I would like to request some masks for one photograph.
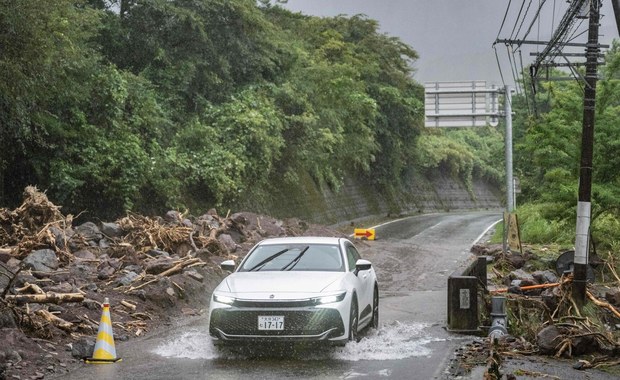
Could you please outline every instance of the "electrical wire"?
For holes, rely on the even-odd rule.
[[[512,0],[509,0],[508,5],[505,12],[500,28],[496,37],[496,40],[500,38],[499,37],[504,26],[509,10],[510,9]]]
[[[522,40],[526,40],[531,31],[534,24],[535,24],[536,20],[538,20],[538,30],[540,30],[540,12],[546,1],[546,0],[541,1],[539,0],[539,6],[535,15],[527,30],[522,39]],[[519,47],[521,46],[521,42],[518,46]]]
[[[528,111],[528,115],[531,114],[528,94],[527,87],[525,84],[524,65],[523,67],[522,51],[520,50],[519,49],[520,68],[521,66],[523,92],[524,94],[527,107]]]
[[[508,44],[504,45],[506,46],[508,57],[509,62],[511,70],[513,80],[515,83],[515,88],[518,94],[518,85],[517,87],[518,82],[516,78],[515,69],[513,62],[511,58],[511,50],[510,52],[511,46],[510,48]]]
[[[519,10],[517,18],[513,27],[512,31],[510,35],[510,39],[514,39],[516,37],[514,34],[517,26],[521,17],[522,12],[525,4],[525,0],[523,0],[523,1]]]
[[[527,19],[527,14],[528,16],[529,12],[532,2],[532,0],[529,0],[529,2],[524,15],[522,19],[516,34],[516,37],[518,37],[521,30],[526,19]],[[525,37],[522,38],[525,39]]]
[[[506,84],[500,62],[499,57],[496,46],[493,46],[498,67],[498,69],[504,88],[506,87]]]
[[[537,30],[537,41],[540,41],[540,29],[541,19],[542,18],[538,17]],[[541,5],[541,1],[539,0],[539,9],[538,13],[540,13]],[[539,45],[536,45],[536,51],[539,52]],[[547,0],[543,0],[543,4],[544,6],[544,2]]]
[[[551,30],[551,34],[552,36],[555,26],[555,20],[556,4],[556,0],[553,0],[553,8],[552,17]]]

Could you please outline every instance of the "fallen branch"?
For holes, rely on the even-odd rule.
[[[161,278],[155,278],[142,284],[134,287],[134,286],[131,287],[123,293],[128,293],[142,288],[150,284],[159,280]]]
[[[179,272],[185,267],[195,263],[202,261],[198,258],[194,258],[192,259],[186,260],[182,262],[180,262],[171,268],[159,274],[160,277],[170,276]]]
[[[42,317],[47,321],[59,328],[66,331],[71,331],[73,328],[73,323],[67,321],[63,319],[58,317],[46,310],[42,309],[34,313]]]
[[[14,301],[18,303],[56,303],[56,304],[68,302],[82,302],[84,299],[84,295],[80,293],[64,293],[62,294],[51,292],[43,294],[33,294],[11,295],[7,295],[5,299]]]
[[[125,307],[133,311],[136,311],[137,306],[128,302],[124,300],[121,300],[120,303]]]
[[[23,287],[21,288],[15,288],[15,291],[19,293],[23,293],[28,292],[31,294],[45,294],[45,293],[38,285],[29,283],[30,282],[25,282]]]
[[[615,278],[618,283],[620,284],[620,278],[618,275],[618,274],[615,269],[615,265],[613,257],[613,256],[610,251],[609,254],[607,264],[612,274]]]
[[[588,291],[586,293],[588,297],[595,304],[600,307],[601,307],[605,308],[609,310],[618,318],[620,318],[620,312],[612,305],[607,302],[598,300],[594,295]]]

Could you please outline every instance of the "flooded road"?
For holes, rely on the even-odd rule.
[[[449,274],[468,260],[470,246],[500,217],[500,213],[476,213],[424,215],[408,218],[377,227],[377,241],[356,243],[363,256],[373,262],[380,286],[380,329],[364,331],[358,343],[349,343],[344,347],[285,348],[279,347],[253,347],[251,351],[219,350],[214,347],[208,333],[208,323],[206,315],[185,320],[168,331],[139,340],[117,344],[117,351],[124,361],[111,365],[91,366],[85,365],[62,377],[69,379],[317,379],[445,379],[445,369],[454,350],[466,337],[447,333],[444,329],[446,314],[446,287]]]

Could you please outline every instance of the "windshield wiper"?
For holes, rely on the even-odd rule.
[[[274,259],[281,255],[289,250],[288,248],[286,249],[284,249],[268,257],[260,262],[256,265],[249,269],[249,271],[253,271],[257,269],[258,269]]]
[[[309,248],[309,246],[306,246],[293,260],[286,265],[287,266],[282,267],[281,271],[288,270],[292,270],[295,265],[299,262],[301,258]],[[289,267],[290,265],[290,269]]]

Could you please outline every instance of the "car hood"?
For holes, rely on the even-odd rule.
[[[225,279],[225,283],[228,288],[221,286],[217,288],[220,291],[235,293],[237,297],[244,298],[260,298],[267,297],[271,294],[278,294],[283,296],[280,298],[297,298],[305,294],[310,295],[320,293],[325,290],[328,286],[343,278],[346,273],[342,272],[304,272],[286,271],[282,272],[274,271],[267,271],[265,272],[236,272],[232,274]]]

